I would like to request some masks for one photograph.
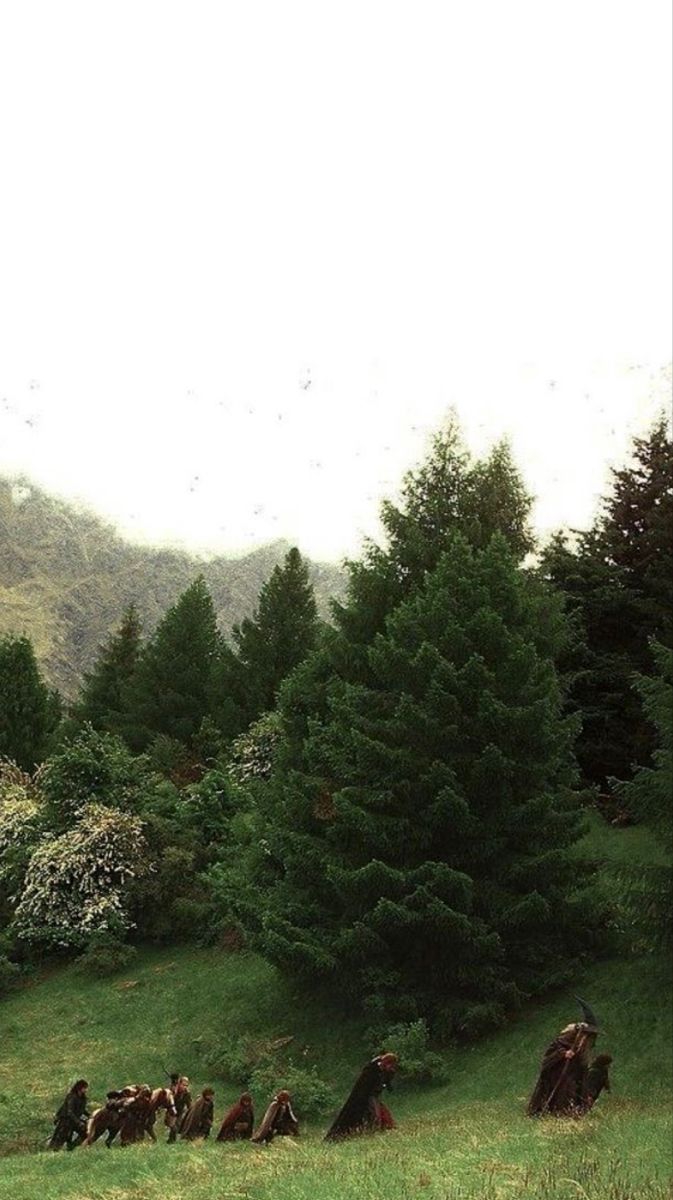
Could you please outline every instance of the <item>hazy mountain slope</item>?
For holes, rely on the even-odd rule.
[[[140,609],[146,630],[152,630],[166,609],[200,572],[205,576],[213,597],[223,632],[253,609],[261,585],[289,547],[281,540],[241,557],[204,560],[182,551],[139,546],[123,539],[112,526],[92,513],[46,493],[31,484],[0,478],[0,632],[26,633],[31,637],[47,680],[72,699],[83,671],[91,665],[100,641],[117,625],[124,607],[134,600]],[[343,591],[344,575],[335,564],[312,564],[312,575],[322,616],[328,616],[328,598]]]

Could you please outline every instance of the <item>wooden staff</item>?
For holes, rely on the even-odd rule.
[[[550,1093],[542,1109],[541,1116],[547,1111],[567,1072],[571,1057],[568,1057],[553,1088]],[[573,1059],[583,1049],[583,1045],[587,1037],[587,1031],[578,1029],[575,1038],[575,1042],[571,1048]]]

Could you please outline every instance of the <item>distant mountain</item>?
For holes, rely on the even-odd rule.
[[[237,558],[200,558],[185,551],[148,547],[126,541],[110,524],[89,511],[48,494],[27,481],[0,477],[0,633],[25,633],[31,638],[46,679],[68,699],[74,698],[83,673],[91,666],[101,641],[116,627],[127,604],[136,601],[147,633],[154,628],[165,611],[198,574],[203,574],[212,594],[223,634],[254,609],[261,585],[289,549],[289,543],[280,540]],[[311,573],[321,614],[327,618],[329,597],[343,594],[345,583],[343,570],[332,564],[312,564]]]

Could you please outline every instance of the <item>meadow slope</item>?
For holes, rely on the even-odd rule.
[[[107,1088],[135,1079],[160,1083],[164,1067],[186,1071],[196,1086],[215,1083],[217,1119],[238,1090],[233,1081],[216,1077],[206,1066],[209,1045],[245,1037],[257,1042],[292,1036],[286,1061],[314,1064],[339,1097],[370,1050],[360,1021],[339,1021],[291,989],[270,965],[251,953],[224,954],[213,949],[174,948],[142,951],[131,972],[105,980],[85,979],[71,967],[52,969],[0,1002],[0,1199],[5,1200],[163,1200],[168,1195],[204,1200],[375,1200],[472,1200],[567,1200],[661,1200],[670,1194],[672,1042],[670,987],[663,965],[650,958],[609,960],[582,971],[575,984],[597,1009],[604,1025],[599,1045],[614,1054],[613,1092],[582,1122],[532,1121],[523,1114],[543,1045],[575,1012],[570,994],[556,995],[517,1016],[508,1026],[477,1045],[447,1051],[448,1082],[441,1087],[413,1087],[402,1078],[391,1102],[400,1127],[392,1133],[327,1147],[320,1141],[329,1116],[303,1123],[302,1138],[268,1147],[166,1144],[149,1145],[106,1151],[102,1145],[70,1155],[43,1152],[53,1112],[68,1082],[81,1073],[90,1080],[92,1100],[101,1100]],[[584,848],[594,853],[599,839],[605,862],[648,852],[643,830],[613,832],[595,824]]]

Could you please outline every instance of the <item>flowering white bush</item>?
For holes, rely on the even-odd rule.
[[[272,771],[275,752],[280,740],[280,732],[279,719],[276,713],[266,713],[249,727],[247,731],[238,737],[231,746],[227,768],[230,775],[236,783],[245,784],[257,780],[267,779]]]
[[[96,804],[84,806],[80,820],[65,834],[44,837],[31,856],[15,916],[15,928],[20,937],[30,942],[68,947],[82,945],[93,933],[106,930],[122,932],[131,926],[127,892],[129,884],[148,870],[147,849],[140,820],[133,815]]]

